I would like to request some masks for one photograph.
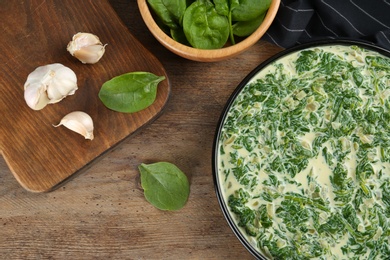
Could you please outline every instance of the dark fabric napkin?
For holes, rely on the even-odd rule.
[[[282,0],[276,17],[271,26],[263,37],[263,39],[282,47],[287,48],[305,42],[322,39],[336,39],[343,38],[367,41],[390,50],[390,0]]]

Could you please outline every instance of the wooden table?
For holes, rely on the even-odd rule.
[[[171,96],[161,116],[147,127],[140,130],[103,156],[86,170],[58,189],[49,193],[32,193],[23,189],[12,175],[4,160],[0,158],[0,259],[253,259],[234,235],[224,218],[217,201],[213,183],[211,161],[213,139],[218,120],[227,99],[243,78],[260,63],[282,49],[261,40],[244,54],[224,62],[212,63],[202,63],[186,60],[171,53],[156,41],[145,26],[138,11],[136,1],[110,0],[113,7],[133,35],[160,60],[169,75],[172,86]],[[150,163],[159,161],[166,161],[174,163],[188,175],[191,185],[190,197],[185,207],[178,212],[167,212],[158,210],[145,200],[140,184],[138,168],[139,163]]]

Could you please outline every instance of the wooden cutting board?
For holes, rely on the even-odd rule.
[[[166,103],[170,92],[170,84],[163,65],[135,39],[119,19],[107,0],[90,1],[70,0],[38,0],[12,1],[0,0],[1,35],[0,40],[0,114],[0,150],[11,171],[22,186],[31,192],[44,192],[52,190],[76,173],[80,172],[88,165],[122,140],[149,122],[159,114]],[[118,113],[107,109],[98,98],[98,93],[103,83],[115,76],[132,71],[147,71],[167,78],[159,84],[156,101],[145,110],[131,114]],[[47,106],[39,111],[34,111],[25,104],[23,87],[29,73],[39,66],[58,62],[74,70],[78,78],[78,89],[74,96],[69,96],[59,103]],[[73,57],[66,51],[66,46],[76,32],[88,32],[96,34],[104,44],[107,44],[105,55],[96,65],[84,65]],[[89,114],[95,122],[94,141],[87,140],[82,136],[62,126],[57,128],[53,127],[68,113],[79,109]]]

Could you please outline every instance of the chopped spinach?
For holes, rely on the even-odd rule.
[[[219,158],[221,181],[235,184],[226,189],[227,203],[245,234],[256,240],[260,251],[277,259],[390,259],[390,58],[357,46],[329,46],[322,48],[311,48],[290,55],[271,64],[245,86],[234,100],[224,120],[219,142],[220,150]]]

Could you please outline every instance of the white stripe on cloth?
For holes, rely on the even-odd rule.
[[[338,33],[336,33],[328,27],[326,25],[323,20],[320,16],[320,14],[319,16],[317,12],[317,15],[320,21],[324,28],[333,34],[337,37],[340,37],[336,34]]]
[[[351,27],[352,28],[358,33],[363,36],[367,36],[366,35],[359,31],[346,17],[339,12],[332,6],[324,0],[321,0],[322,3],[327,6],[331,9],[346,21],[347,21],[347,22]]]
[[[387,25],[383,23],[371,15],[362,8],[356,3],[352,0],[349,1],[360,10],[367,16],[378,23],[386,28],[390,29],[390,26]]]
[[[380,35],[381,33],[385,40],[386,39],[390,44],[390,40],[387,36],[382,30],[380,33]]]

